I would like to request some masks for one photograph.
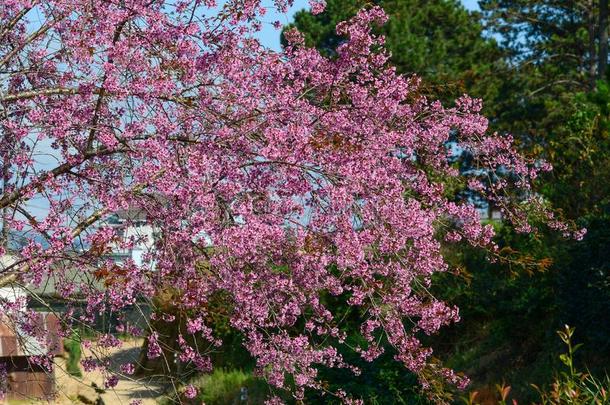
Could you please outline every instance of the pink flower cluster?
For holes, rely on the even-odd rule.
[[[337,352],[346,335],[340,315],[323,297],[341,299],[364,315],[361,332],[368,343],[357,350],[370,362],[383,352],[378,339],[384,335],[405,367],[422,376],[433,369],[439,377],[461,384],[452,372],[430,365],[431,350],[422,346],[418,338],[459,319],[458,310],[439,301],[428,292],[434,274],[448,269],[441,252],[441,244],[457,242],[492,248],[493,228],[482,224],[471,199],[456,202],[444,189],[443,179],[459,176],[451,165],[452,149],[470,152],[478,169],[467,174],[469,191],[499,206],[507,219],[529,232],[527,202],[544,211],[530,185],[543,164],[528,161],[514,151],[511,138],[487,133],[487,120],[479,115],[481,103],[465,96],[448,108],[419,96],[417,78],[397,75],[372,27],[387,20],[378,6],[362,10],[352,20],[339,24],[336,31],[346,38],[332,60],[303,45],[301,34],[288,32],[289,46],[279,53],[264,48],[254,37],[265,10],[259,0],[228,0],[219,15],[210,11],[215,1],[124,0],[120,1],[11,0],[0,2],[0,28],[0,57],[1,103],[0,163],[8,174],[0,199],[0,208],[11,212],[6,223],[28,236],[19,261],[1,272],[36,286],[52,279],[66,299],[85,297],[88,305],[80,320],[91,323],[105,311],[117,312],[139,301],[171,291],[177,308],[203,315],[189,320],[188,331],[216,344],[211,327],[204,320],[212,296],[225,296],[231,326],[246,336],[244,343],[271,384],[285,389],[285,375],[293,375],[298,398],[306,388],[319,389],[318,367],[350,367]],[[136,240],[122,241],[117,229],[99,225],[115,211],[137,208],[155,230],[154,248],[137,265],[133,260],[118,265],[107,259],[115,247],[132,247]],[[208,358],[183,342],[181,358],[209,370]],[[148,331],[148,358],[162,356],[158,332]],[[30,200],[49,208],[41,214],[30,211]],[[89,371],[101,365],[88,357],[82,364]],[[107,335],[99,343],[108,348],[119,344]],[[312,11],[323,12],[324,1],[312,0]],[[291,2],[276,0],[275,7],[285,11]],[[563,232],[574,232],[558,222],[552,224]],[[165,322],[179,322],[166,313]]]

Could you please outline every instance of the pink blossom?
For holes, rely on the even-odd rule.
[[[322,13],[324,10],[326,6],[326,2],[325,1],[315,0],[311,0],[310,2],[311,10],[312,14],[316,15]]]
[[[149,359],[157,358],[157,357],[161,356],[162,352],[162,350],[158,342],[158,334],[157,332],[153,332],[148,338],[148,346],[147,355]]]
[[[337,310],[320,298],[331,293],[359,312],[363,345],[355,350],[371,362],[383,352],[376,337],[385,335],[399,363],[420,376],[433,375],[463,387],[465,379],[432,363],[431,350],[420,343],[417,332],[431,334],[459,318],[459,311],[428,293],[435,274],[448,270],[443,248],[446,243],[462,243],[495,251],[493,227],[483,224],[475,205],[448,198],[443,180],[461,175],[452,167],[448,142],[469,153],[480,172],[465,175],[469,192],[501,209],[504,218],[522,232],[534,232],[528,214],[534,210],[553,230],[581,239],[585,232],[556,218],[533,191],[532,180],[549,165],[518,155],[511,136],[489,133],[481,101],[463,95],[451,106],[419,96],[420,78],[397,75],[375,26],[388,20],[381,7],[368,7],[335,28],[344,39],[332,59],[305,45],[304,35],[293,29],[284,33],[289,46],[278,52],[267,50],[252,35],[263,26],[265,10],[258,0],[228,1],[222,13],[210,12],[216,1],[180,0],[173,3],[132,0],[119,2],[50,0],[28,12],[30,0],[12,0],[0,8],[0,26],[12,26],[0,51],[3,74],[0,151],[13,178],[0,194],[0,208],[10,211],[9,226],[28,235],[17,264],[9,270],[19,283],[42,287],[51,281],[66,300],[86,301],[77,321],[93,326],[104,313],[122,314],[142,300],[152,302],[169,292],[177,315],[155,307],[150,319],[183,332],[186,315],[186,332],[204,338],[206,345],[191,345],[180,335],[178,359],[207,372],[212,368],[209,351],[222,343],[207,324],[210,306],[221,299],[229,326],[244,336],[243,344],[256,361],[256,371],[275,387],[290,390],[299,399],[307,389],[320,390],[319,367],[359,370],[342,358],[336,345],[345,339]],[[0,311],[31,335],[44,341],[24,298],[0,303]],[[151,325],[147,339],[148,359],[162,356],[161,335]],[[116,347],[122,343],[113,335],[103,334],[96,345],[83,341],[88,350]],[[82,360],[84,371],[109,370],[106,360],[89,357]],[[48,208],[39,218],[27,217],[31,200]],[[33,12],[45,28],[35,40],[30,39]],[[115,260],[119,251],[141,252],[137,258]],[[324,11],[324,1],[311,0],[313,13]],[[293,1],[275,0],[274,7],[286,11]],[[149,228],[150,235],[128,235],[127,230]],[[117,224],[114,213],[138,213]],[[143,332],[124,325],[121,332],[139,336]],[[35,160],[37,156],[52,156],[47,165]],[[123,364],[120,371],[128,375],[133,367]],[[75,326],[71,316],[65,316],[66,326]],[[347,403],[348,394],[336,392]],[[39,363],[50,364],[46,355]]]
[[[185,397],[191,399],[196,397],[198,392],[197,388],[190,384],[186,386],[184,392]]]
[[[105,379],[104,384],[105,388],[107,388],[107,389],[116,387],[118,383],[118,378],[116,375],[112,375]]]
[[[127,375],[132,375],[135,371],[135,367],[133,363],[124,363],[126,364],[121,364],[120,368],[121,372],[122,372]]]

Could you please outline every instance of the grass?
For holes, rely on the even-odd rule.
[[[238,403],[242,403],[240,400],[242,387],[247,390],[247,403],[258,404],[262,404],[269,395],[270,391],[266,383],[262,380],[254,377],[251,373],[240,370],[233,369],[229,370],[221,369],[215,369],[212,374],[199,376],[192,379],[188,382],[196,387],[199,392],[197,399],[202,401],[207,405],[220,405]],[[180,403],[175,396],[166,398],[160,403],[165,404]]]

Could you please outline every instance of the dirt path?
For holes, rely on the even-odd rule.
[[[127,405],[139,399],[143,405],[152,405],[157,404],[156,399],[160,398],[164,387],[163,382],[151,380],[149,377],[133,378],[120,377],[117,386],[112,389],[101,390],[104,386],[104,376],[98,371],[83,373],[82,379],[71,376],[65,371],[65,360],[58,358],[55,374],[56,376],[58,397],[55,403],[59,405],[85,403],[96,403],[100,397],[105,405]],[[136,362],[143,340],[131,340],[124,342],[121,348],[108,350],[105,357],[115,367],[126,362]],[[91,355],[90,351],[84,350],[83,356]]]

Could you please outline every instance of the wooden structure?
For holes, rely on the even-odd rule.
[[[53,371],[49,372],[39,365],[32,361],[32,357],[48,353],[59,356],[63,351],[63,345],[59,333],[59,320],[55,314],[37,312],[34,317],[35,328],[42,332],[45,337],[45,342],[41,342],[37,339],[30,336],[22,331],[19,326],[4,316],[0,316],[0,363],[3,363],[6,372],[4,376],[5,381],[0,382],[6,393],[7,399],[29,399],[52,400],[55,395],[55,379]]]

